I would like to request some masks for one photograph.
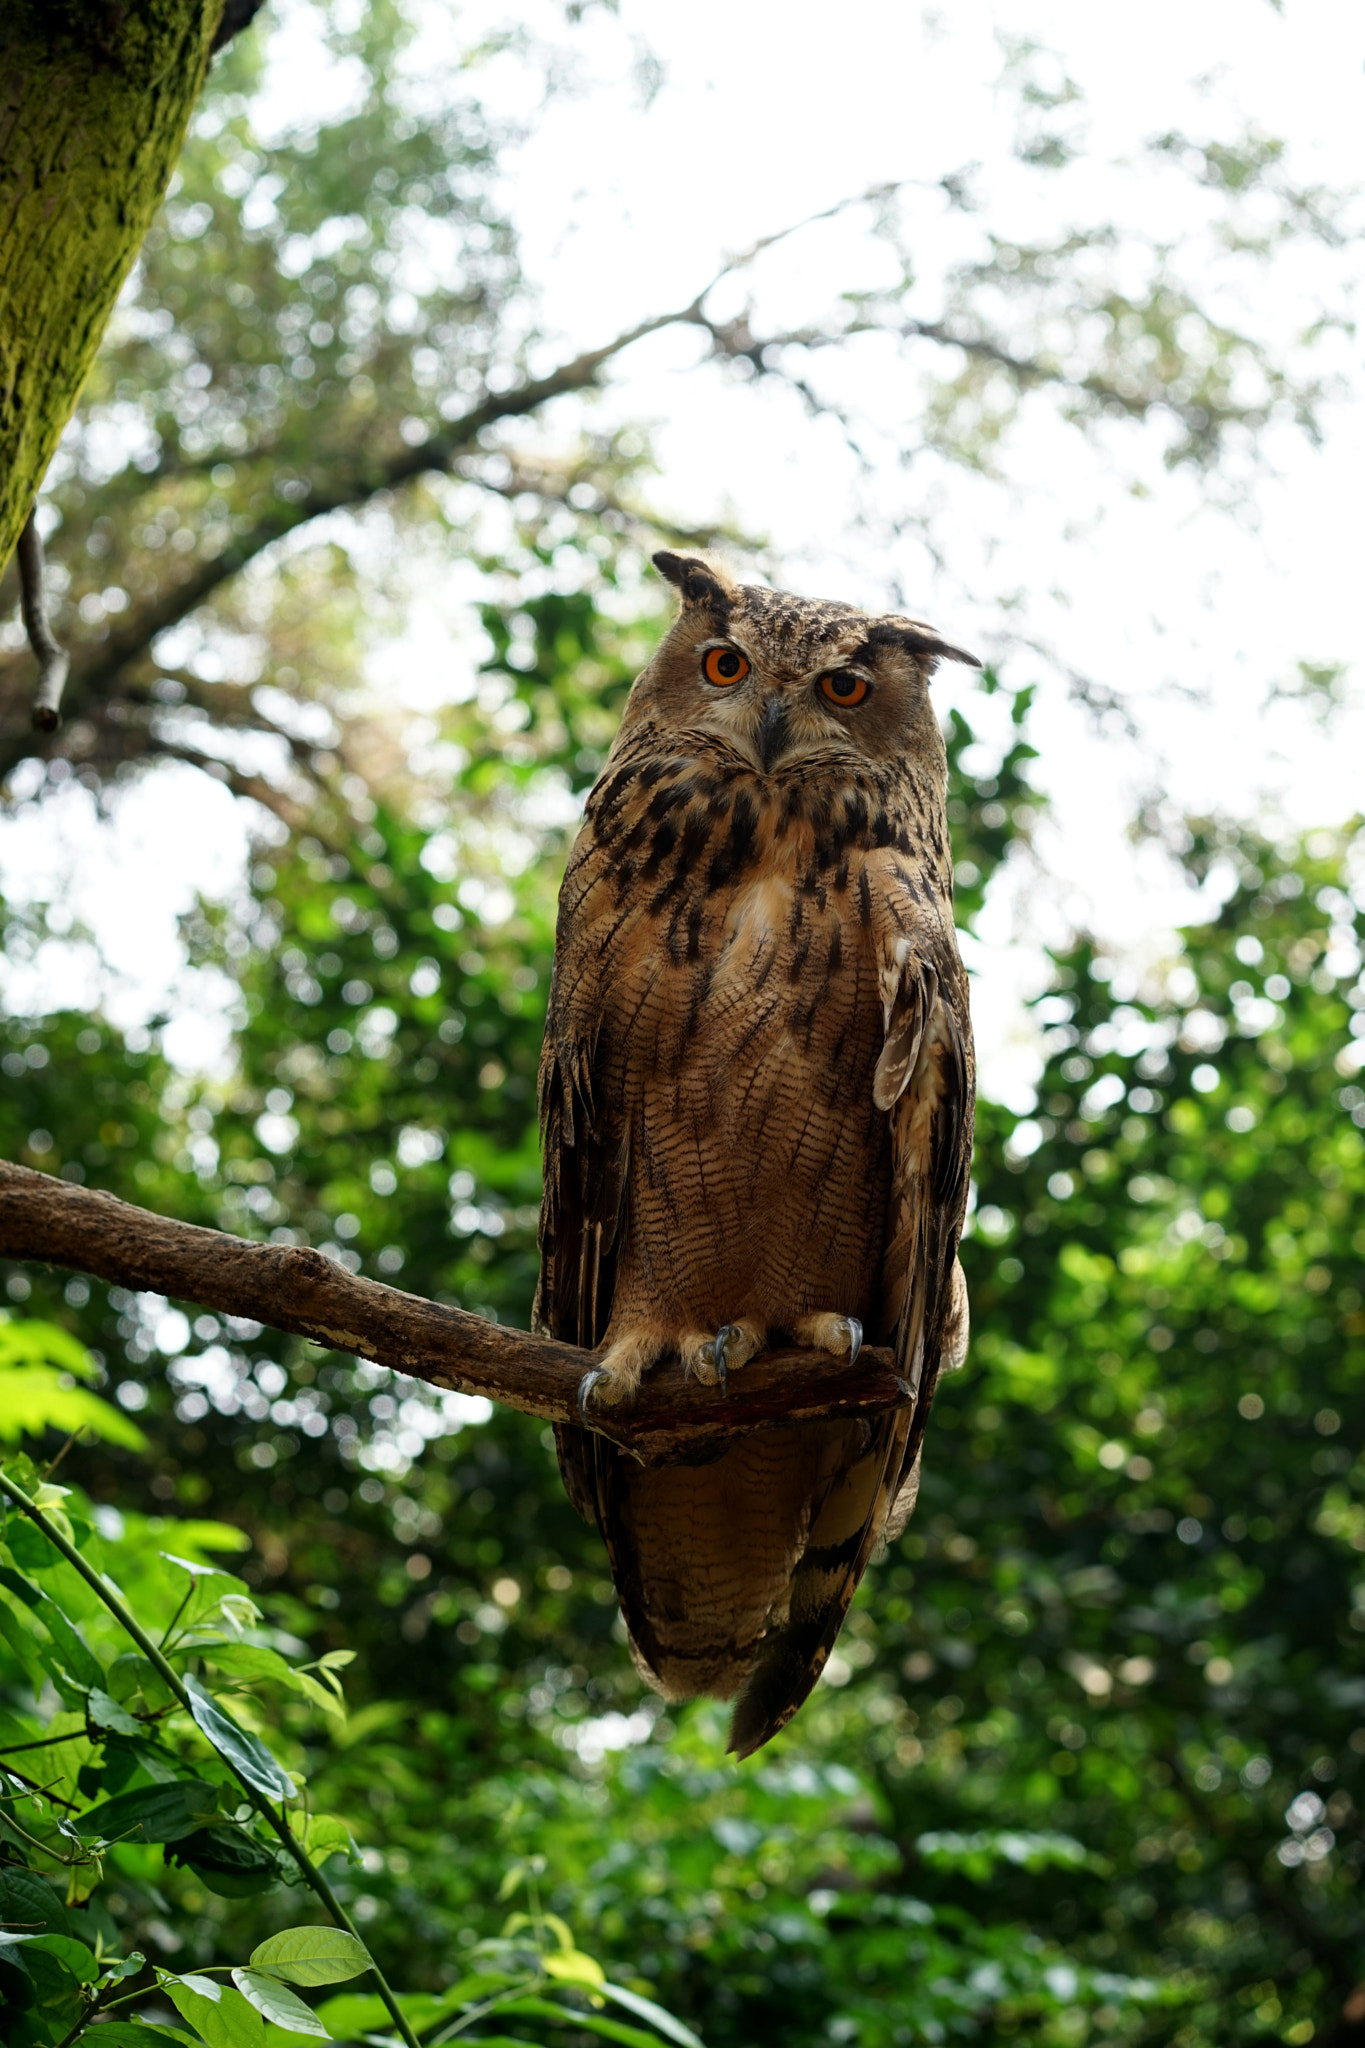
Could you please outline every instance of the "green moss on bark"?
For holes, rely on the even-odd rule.
[[[117,297],[169,182],[206,70],[224,0],[41,0],[10,0],[0,13],[0,568],[8,561],[36,492],[75,404]]]

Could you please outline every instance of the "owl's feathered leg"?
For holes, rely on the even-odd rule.
[[[863,1341],[863,1325],[857,1318],[828,1312],[815,1312],[798,1318],[792,1326],[792,1336],[796,1345],[825,1351],[837,1357],[847,1356],[850,1364],[856,1363]]]
[[[624,1331],[612,1341],[597,1367],[584,1374],[578,1389],[578,1409],[586,1422],[590,1405],[598,1402],[613,1405],[633,1398],[645,1373],[667,1354],[676,1350],[681,1357],[685,1373],[706,1385],[724,1387],[729,1370],[741,1369],[767,1342],[768,1328],[764,1321],[746,1316],[711,1333],[696,1330],[680,1337],[646,1326]]]
[[[625,1331],[612,1342],[597,1367],[585,1374],[579,1386],[578,1403],[580,1413],[586,1418],[590,1400],[611,1405],[632,1399],[645,1372],[672,1348],[672,1339],[666,1334],[647,1327]]]

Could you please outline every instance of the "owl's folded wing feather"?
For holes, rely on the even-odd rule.
[[[962,1364],[967,1332],[966,1289],[956,1255],[966,1206],[972,1147],[974,1059],[960,971],[955,961],[941,972],[929,954],[902,938],[882,975],[887,1042],[877,1071],[875,1099],[891,1118],[892,1178],[882,1295],[887,1321],[893,1325],[897,1371],[914,1397],[912,1418],[885,1533],[890,1540],[900,1533],[914,1504],[920,1447],[939,1372]]]
[[[893,1178],[883,1279],[884,1320],[893,1322],[897,1372],[918,1395],[914,1402],[871,1427],[815,1513],[809,1539],[793,1577],[787,1619],[766,1640],[735,1713],[729,1747],[742,1757],[757,1749],[790,1720],[818,1681],[876,1542],[899,1533],[912,1507],[920,1443],[943,1353],[965,1339],[965,1295],[955,1262],[972,1152],[972,1063],[969,1031],[954,999],[959,980],[945,959],[941,974],[927,944],[922,951],[904,934],[891,941],[881,979],[885,1037],[874,1079],[874,1101],[891,1119]]]
[[[602,1007],[590,1001],[595,964],[578,939],[571,918],[561,913],[560,943],[539,1072],[540,1123],[544,1179],[539,1231],[540,1273],[531,1317],[537,1332],[592,1350],[602,1342],[610,1317],[627,1197],[627,1132],[625,1119],[603,1102]],[[561,1473],[572,1504],[586,1520],[599,1520],[601,1440],[588,1430],[560,1424],[556,1436]],[[570,882],[590,879],[593,849],[577,853],[565,888],[565,905],[571,905]],[[581,1020],[597,1013],[591,1033],[581,1029]],[[565,985],[574,988],[575,1004],[565,1001]]]

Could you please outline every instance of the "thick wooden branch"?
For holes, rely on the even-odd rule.
[[[153,1214],[102,1192],[81,1188],[18,1165],[0,1161],[0,1257],[42,1262],[87,1273],[132,1289],[152,1291],[303,1336],[329,1348],[354,1353],[439,1387],[477,1394],[553,1422],[578,1422],[578,1383],[594,1362],[594,1353],[507,1327],[350,1273],[315,1249],[254,1242]],[[680,1363],[666,1363],[650,1374],[631,1407],[592,1408],[591,1426],[647,1463],[683,1462],[753,1430],[821,1419],[851,1419],[883,1412],[905,1400],[888,1351],[867,1347],[855,1366],[806,1349],[765,1352],[733,1377],[725,1393],[684,1379]]]

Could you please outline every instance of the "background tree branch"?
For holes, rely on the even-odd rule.
[[[0,1256],[56,1264],[138,1290],[155,1291],[299,1335],[330,1349],[352,1352],[435,1386],[480,1395],[552,1422],[578,1422],[577,1386],[596,1354],[510,1328],[351,1273],[313,1248],[257,1243],[153,1214],[99,1191],[82,1188],[12,1163],[0,1162]],[[869,1347],[853,1368],[824,1354],[800,1350],[766,1352],[719,1392],[686,1380],[676,1360],[650,1375],[630,1409],[593,1409],[592,1427],[647,1463],[679,1462],[720,1450],[739,1433],[821,1419],[849,1420],[897,1406],[905,1399],[888,1351]]]

